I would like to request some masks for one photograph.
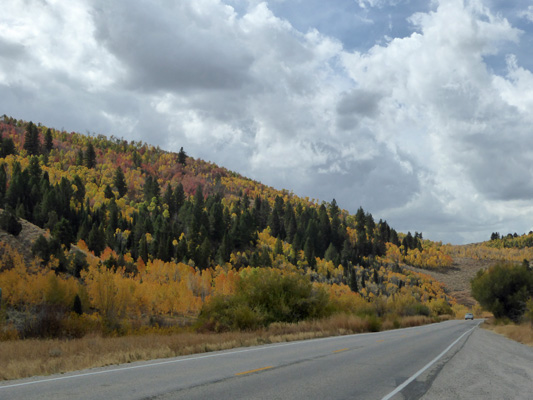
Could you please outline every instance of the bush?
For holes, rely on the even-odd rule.
[[[301,275],[283,275],[278,270],[266,269],[253,269],[244,274],[238,282],[235,294],[230,296],[216,296],[204,304],[200,313],[198,325],[202,329],[218,331],[233,330],[249,330],[267,326],[274,322],[295,322],[307,319],[329,316],[332,312],[327,294],[323,289],[314,287],[309,278]]]
[[[12,211],[12,210],[8,208],[0,214],[0,228],[4,230],[10,234],[14,236],[18,236],[22,229],[22,226],[18,219]]]
[[[505,317],[509,318],[515,322],[519,321],[526,310],[526,305],[527,301],[533,294],[533,272],[525,265],[517,265],[502,262],[495,265],[486,271],[480,270],[471,282],[473,296],[481,305],[485,309],[493,313],[496,318],[501,318]]]

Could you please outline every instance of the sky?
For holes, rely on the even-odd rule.
[[[360,207],[401,232],[423,232],[424,238],[456,244],[488,240],[492,232],[525,234],[533,229],[533,6],[530,0],[190,0],[68,0],[3,0],[0,16],[0,113],[58,129],[142,141],[176,153],[182,146],[190,156],[212,162],[273,187],[326,202],[336,199],[339,206],[353,213]]]

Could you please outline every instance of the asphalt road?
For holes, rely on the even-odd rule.
[[[46,377],[0,382],[0,399],[46,400],[77,399],[218,399],[390,399],[418,398],[425,395],[446,363],[460,351],[481,321],[448,321],[433,325],[369,334],[363,334],[269,345],[116,366]]]

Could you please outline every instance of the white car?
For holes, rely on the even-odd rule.
[[[468,319],[472,320],[474,319],[474,315],[471,313],[466,313],[465,316],[465,320],[469,320]]]

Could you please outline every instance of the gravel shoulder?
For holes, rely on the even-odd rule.
[[[479,328],[472,333],[463,346],[444,366],[432,383],[422,399],[427,400],[454,399],[496,399],[500,400],[533,399],[533,348],[510,340],[487,330]]]

